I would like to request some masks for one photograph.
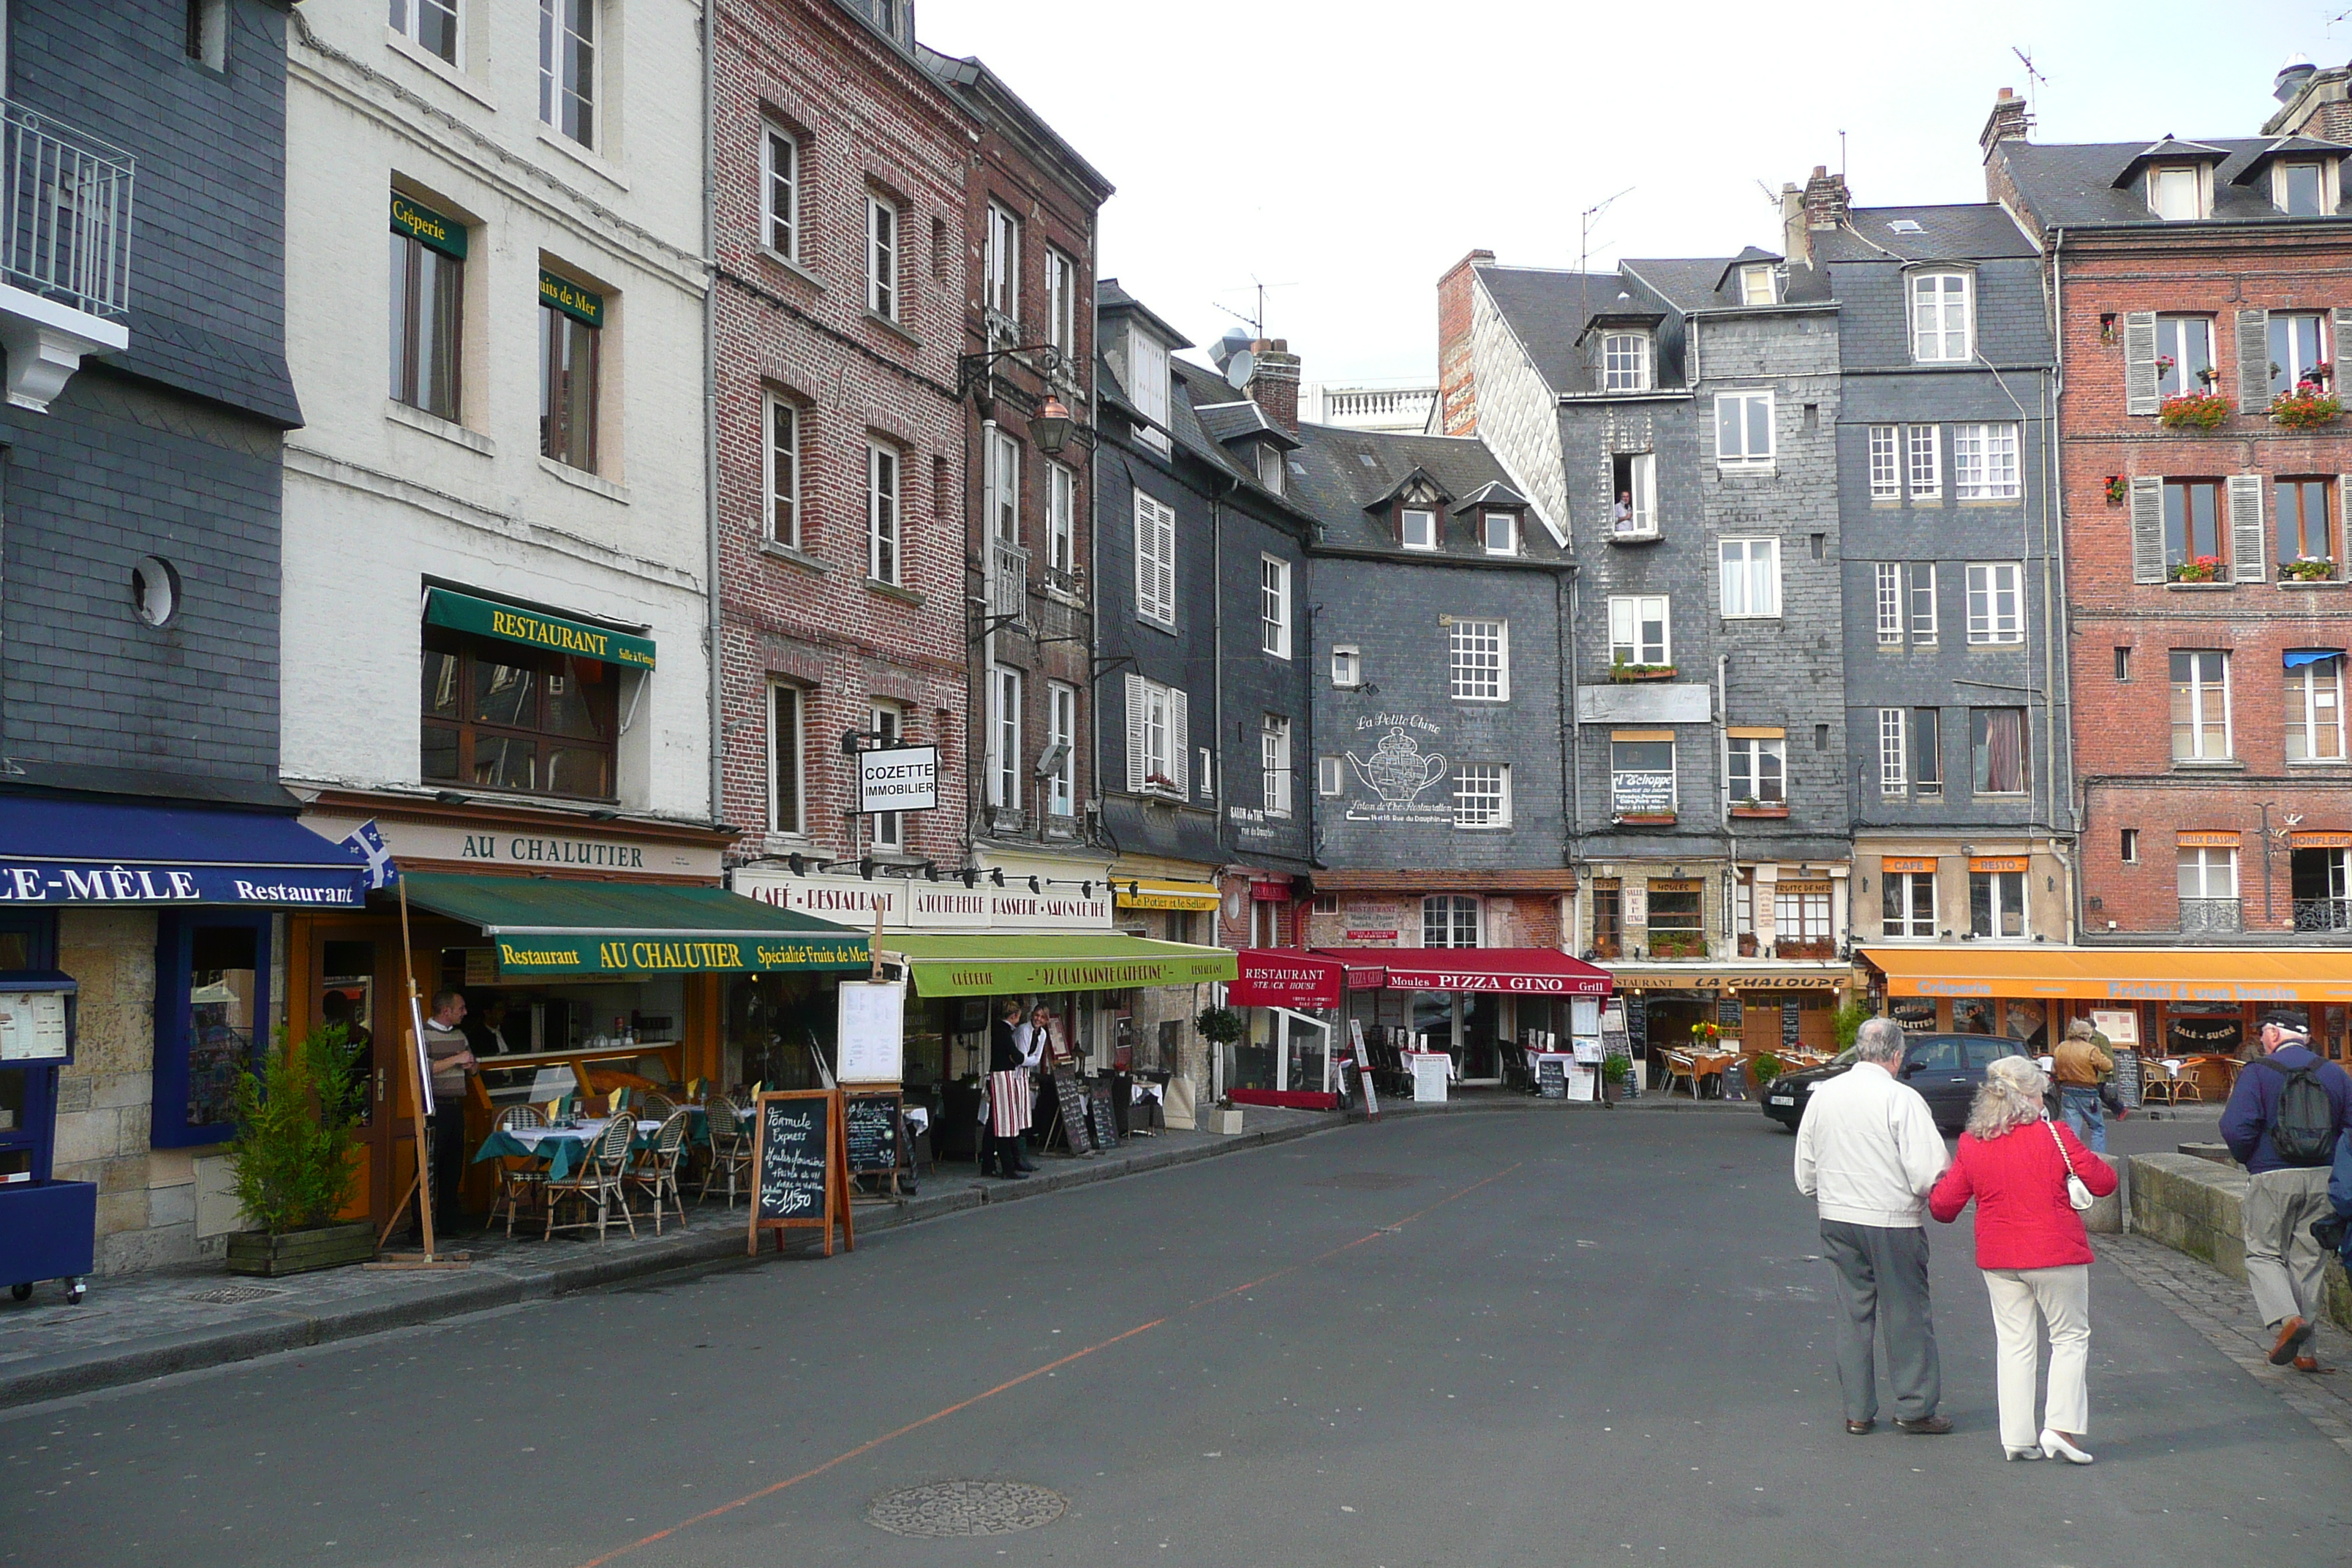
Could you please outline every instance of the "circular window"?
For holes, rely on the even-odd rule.
[[[160,628],[172,621],[180,606],[181,583],[175,568],[168,562],[153,556],[142,558],[134,565],[131,575],[132,604],[142,621]]]

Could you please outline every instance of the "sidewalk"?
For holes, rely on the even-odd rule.
[[[1406,1099],[1381,1098],[1380,1108],[1381,1117],[1475,1111],[1520,1111],[1606,1115],[1617,1112],[1738,1112],[1760,1118],[1760,1108],[1756,1100],[1692,1100],[1685,1096],[1671,1097],[1651,1091],[1633,1100],[1608,1102],[1548,1100],[1520,1092],[1488,1088],[1455,1089],[1442,1102],[1423,1103]],[[1350,1122],[1368,1121],[1364,1108],[1358,1102],[1344,1112]]]
[[[91,1279],[83,1303],[68,1307],[58,1286],[46,1283],[24,1304],[0,1297],[0,1409],[604,1286],[668,1271],[745,1265],[748,1215],[740,1203],[730,1212],[716,1202],[688,1205],[688,1225],[656,1238],[643,1213],[635,1239],[623,1227],[603,1246],[575,1231],[543,1242],[478,1233],[471,1223],[444,1240],[445,1248],[470,1251],[471,1268],[445,1271],[374,1271],[352,1267],[275,1279],[233,1276],[215,1265]],[[1301,1138],[1344,1123],[1338,1114],[1251,1107],[1240,1135],[1171,1131],[1130,1140],[1109,1152],[1084,1158],[1041,1156],[1042,1170],[1021,1184],[979,1179],[969,1166],[946,1165],[922,1181],[919,1195],[898,1203],[857,1204],[854,1219],[861,1237],[873,1232]],[[793,1244],[795,1255],[817,1245],[812,1233]]]

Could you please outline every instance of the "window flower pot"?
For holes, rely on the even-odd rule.
[[[2294,561],[2280,563],[2280,581],[2308,582],[2328,581],[2336,576],[2336,564],[2331,557],[2300,557]]]
[[[2199,555],[2189,563],[2168,565],[2168,581],[2179,584],[2210,584],[2221,579],[2222,565],[2219,556]]]
[[[2305,383],[2274,398],[2268,413],[2273,422],[2283,428],[2298,429],[2317,427],[2334,423],[2343,412],[2340,401],[2315,384]]]
[[[1730,806],[1730,815],[1736,818],[1787,818],[1790,815],[1790,806],[1784,803],[1748,802]]]
[[[1610,670],[1610,679],[1615,682],[1673,679],[1678,673],[1677,667],[1671,665],[1612,664]]]
[[[2226,424],[2235,412],[2234,404],[2227,397],[2209,392],[2181,395],[2162,400],[2158,415],[2160,423],[2168,428],[2214,430]]]
[[[1657,813],[1633,813],[1621,814],[1614,819],[1619,825],[1642,826],[1672,826],[1677,821],[1676,814],[1673,812]]]
[[[258,1230],[231,1234],[227,1240],[226,1265],[231,1273],[274,1277],[366,1262],[374,1258],[376,1249],[372,1222],[364,1221],[312,1227],[273,1236]]]

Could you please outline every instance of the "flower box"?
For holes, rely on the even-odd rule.
[[[2221,579],[2222,563],[2219,556],[2199,555],[2189,563],[2170,564],[2168,568],[2168,581],[2179,584],[2210,584]]]
[[[2331,580],[2336,576],[2336,564],[2330,557],[2300,557],[2295,560],[2281,563],[2279,568],[2280,581],[2314,582]]]
[[[1790,806],[1785,803],[1770,803],[1751,802],[1732,805],[1729,814],[1736,818],[1787,818],[1790,815]]]
[[[2212,392],[2182,395],[2164,399],[2159,407],[2159,422],[2168,428],[2195,428],[2213,430],[2226,424],[2235,412],[2234,404],[2228,398]]]
[[[2343,412],[2339,400],[2316,384],[2306,382],[2275,398],[2270,406],[2269,415],[2273,422],[2284,428],[2296,429],[2315,427],[2334,423]]]
[[[1664,812],[1619,814],[1614,819],[1618,824],[1627,826],[1673,826],[1677,820],[1676,813]]]
[[[1615,682],[1671,679],[1678,674],[1677,667],[1671,665],[1620,664],[1612,664],[1609,678]]]
[[[226,1266],[231,1273],[274,1277],[366,1262],[375,1258],[376,1247],[373,1225],[368,1220],[292,1231],[274,1236],[263,1231],[235,1232],[227,1238]]]

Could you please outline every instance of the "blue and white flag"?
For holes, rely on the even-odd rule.
[[[378,890],[396,883],[399,879],[399,871],[375,822],[372,819],[362,825],[341,842],[352,848],[366,861],[365,884],[370,890]]]

